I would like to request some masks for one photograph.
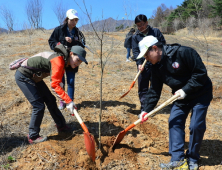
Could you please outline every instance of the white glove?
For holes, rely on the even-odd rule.
[[[180,97],[179,95],[178,100],[184,99],[187,95],[182,89],[180,89],[176,91],[175,94],[180,94]]]
[[[141,118],[141,123],[142,123],[148,120],[148,118],[145,118],[144,120],[144,116],[149,113],[146,113],[148,112],[142,111],[138,116],[140,120]]]
[[[77,108],[73,101],[71,102],[67,104],[66,103],[66,108],[70,110],[69,111],[71,112],[72,115],[75,108],[76,110]]]

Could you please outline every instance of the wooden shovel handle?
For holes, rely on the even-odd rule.
[[[142,71],[140,69],[136,76],[134,80],[134,82],[135,82],[141,73]],[[143,69],[145,65],[147,61],[147,60],[145,59],[142,65],[142,67]]]
[[[74,109],[74,113],[77,119],[84,131],[84,132],[89,133],[88,129],[82,120],[78,113],[76,109]]]
[[[181,94],[176,94],[174,95],[169,99],[155,109],[150,112],[146,115],[145,114],[144,119],[147,118],[157,112],[163,108],[176,100],[177,100],[177,99],[180,95]],[[141,119],[139,119],[135,122],[133,123],[136,125],[141,122]]]

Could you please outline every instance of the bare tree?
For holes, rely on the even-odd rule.
[[[211,12],[211,8],[210,10],[209,5],[214,5],[215,4],[213,0],[202,0],[202,7],[201,14],[202,12],[202,17],[205,18],[209,17],[209,16]]]
[[[161,24],[165,23],[163,24],[167,23],[165,22],[165,18],[169,15],[170,15],[171,11],[173,11],[173,8],[172,7],[168,8],[167,8],[165,4],[162,3],[157,9],[153,11],[153,15],[152,15],[151,19],[153,19],[152,26],[155,27],[160,27],[160,26],[164,27],[165,26]]]
[[[185,27],[187,27],[188,33],[189,35],[194,36],[191,38],[195,41],[197,40],[200,46],[204,47],[205,50],[206,48],[206,52],[205,52],[207,59],[207,63],[210,56],[209,51],[209,44],[207,36],[208,33],[212,22],[212,20],[208,20],[204,18],[203,19],[202,11],[199,9],[202,9],[202,1],[200,0],[191,0],[190,3],[196,9],[192,12],[196,14],[196,17],[189,15],[190,16],[185,22],[182,16],[182,13],[179,13],[179,17],[181,22],[184,26]],[[203,40],[200,38],[199,37],[200,34],[203,38]]]
[[[66,16],[67,7],[65,7],[63,3],[61,2],[63,1],[58,1],[60,2],[55,3],[53,7],[53,10],[60,24],[61,25],[62,25],[64,20]]]
[[[180,27],[180,23],[181,23],[180,19],[176,18],[173,22],[173,27],[175,30],[176,32]]]
[[[133,13],[133,9],[136,10],[135,8],[132,8],[132,6],[129,0],[124,0],[124,5],[123,6],[125,14],[125,16],[127,24],[126,26],[130,27],[133,25],[131,24],[133,23],[129,22],[129,18],[132,20],[134,20],[135,16],[131,13]]]
[[[9,32],[12,32],[13,30],[14,22],[13,18],[14,20],[14,17],[12,11],[5,7],[6,6],[1,6],[0,11],[0,15],[1,13],[2,18],[5,23],[7,27]]]
[[[32,28],[37,29],[41,28],[42,26],[42,4],[41,0],[28,0],[27,3],[26,8],[26,12],[28,19],[29,22]]]
[[[107,21],[108,20],[103,20],[103,13],[102,16],[102,26],[98,27],[100,28],[95,27],[94,23],[92,21],[91,14],[89,13],[85,3],[85,0],[82,0],[84,6],[84,10],[82,9],[81,8],[77,2],[77,0],[74,0],[75,2],[87,17],[92,28],[92,30],[89,34],[89,36],[91,36],[92,41],[92,45],[94,53],[94,54],[100,61],[100,69],[101,67],[100,76],[100,104],[99,123],[99,149],[101,149],[101,121],[102,115],[103,87],[103,80],[104,70],[107,63],[109,59],[114,53],[119,46],[121,45],[122,41],[119,41],[119,43],[114,43],[113,37],[112,39],[107,35],[110,33],[106,33]],[[103,47],[106,45],[110,45],[109,46],[108,48]]]

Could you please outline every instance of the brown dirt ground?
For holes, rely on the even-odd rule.
[[[28,57],[36,53],[50,50],[48,46],[47,41],[52,31],[47,31],[43,32],[39,31],[34,34],[28,32],[11,35],[2,34],[0,37],[4,42],[1,48],[0,56],[0,76],[1,80],[0,85],[0,161],[1,169],[21,169],[27,170],[44,169],[87,169],[85,170],[108,169],[118,170],[127,169],[159,169],[159,163],[171,161],[168,152],[168,121],[170,110],[170,105],[164,108],[154,116],[150,117],[146,123],[140,124],[135,127],[127,133],[119,145],[113,150],[111,146],[117,135],[124,129],[138,119],[137,116],[140,112],[140,105],[137,92],[137,83],[126,97],[119,101],[119,97],[127,91],[137,72],[135,62],[125,63],[126,50],[123,46],[123,42],[126,32],[110,33],[106,34],[104,54],[106,54],[108,60],[105,67],[103,79],[103,92],[101,132],[101,149],[99,149],[99,127],[98,127],[100,108],[100,62],[97,56],[92,54],[87,49],[87,57],[89,65],[82,64],[76,77],[75,92],[75,103],[79,104],[80,108],[78,112],[94,137],[96,142],[96,161],[92,162],[89,157],[85,148],[83,131],[76,118],[71,116],[66,109],[63,112],[67,123],[78,128],[73,134],[65,135],[58,135],[51,117],[47,109],[41,126],[41,135],[47,135],[49,140],[45,142],[37,144],[29,145],[26,138],[30,119],[31,107],[14,81],[14,71],[9,71],[8,66],[10,62],[18,58],[24,57]],[[207,119],[207,130],[205,134],[200,153],[201,157],[200,162],[200,170],[207,170],[222,169],[221,161],[222,145],[221,136],[222,126],[221,128],[222,114],[221,108],[222,102],[222,80],[221,39],[217,38],[210,42],[210,57],[207,62],[204,47],[198,44],[198,40],[193,39],[185,36],[169,35],[164,35],[168,43],[179,43],[195,48],[200,54],[207,67],[209,75],[213,82],[214,88],[214,98],[209,108]],[[169,88],[165,85],[158,106],[172,96]],[[92,41],[93,37],[87,36],[91,34],[86,34],[86,38],[90,47],[99,54],[101,52],[97,44]],[[189,117],[186,122],[185,151],[189,142]],[[112,43],[118,44],[111,53],[112,55],[108,57],[109,51],[112,47]],[[10,162],[8,159],[11,155],[15,160]],[[45,81],[49,86],[49,77]],[[10,39],[6,42],[6,37]]]

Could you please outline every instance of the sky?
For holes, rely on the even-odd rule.
[[[92,21],[96,21],[106,19],[110,17],[117,20],[124,19],[128,19],[133,20],[139,14],[143,14],[150,18],[153,14],[154,10],[156,10],[161,4],[165,4],[169,9],[171,7],[176,8],[177,6],[182,4],[184,0],[85,0],[86,7],[90,14]],[[52,29],[59,25],[58,20],[53,10],[54,7],[61,1],[63,5],[66,9],[74,9],[78,11],[79,21],[77,27],[88,23],[87,15],[86,17],[85,13],[85,9],[82,0],[75,0],[79,4],[77,5],[74,0],[41,0],[43,8],[42,15],[42,27],[46,29]],[[27,1],[31,0],[0,0],[0,7],[5,7],[10,10],[14,17],[14,30],[20,30],[24,28],[24,25],[29,25],[26,13],[26,9]],[[3,20],[0,14],[0,28],[3,28],[7,29],[7,27]]]

